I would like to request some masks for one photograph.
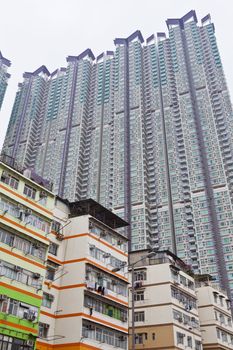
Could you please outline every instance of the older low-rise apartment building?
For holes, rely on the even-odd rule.
[[[227,296],[226,292],[218,288],[211,280],[210,275],[201,275],[195,276],[187,265],[181,260],[169,251],[159,251],[152,257],[148,258],[148,250],[130,253],[130,265],[134,264],[134,308],[135,336],[135,349],[154,350],[160,350],[164,349],[168,350],[189,349],[199,350],[203,349],[220,350],[228,350],[233,349],[233,343],[231,307],[231,303]],[[132,334],[132,317],[130,312],[130,334]],[[132,349],[132,339],[130,336],[130,344],[129,349]],[[130,307],[132,304],[132,298],[130,298]]]
[[[188,267],[178,258],[173,254],[168,251],[158,252],[153,258],[146,258],[148,254],[148,250],[138,251],[130,254],[130,265],[145,256],[146,260],[141,260],[135,267],[135,313],[134,317],[135,325],[135,344],[136,349],[160,349],[172,350],[179,349],[194,349],[198,350],[202,349],[201,340],[201,334],[198,313],[197,299],[193,277],[188,272]]]
[[[44,290],[40,321],[40,338],[37,343],[37,350],[44,350],[56,348],[63,349],[127,349],[128,327],[128,281],[125,275],[124,267],[127,263],[127,239],[116,232],[116,228],[126,225],[124,221],[94,201],[88,200],[70,203],[57,199],[54,214],[54,230],[51,236],[51,244],[47,262],[48,272]],[[117,267],[123,267],[117,274],[111,270]]]
[[[220,288],[211,280],[211,276],[206,275],[196,277],[196,291],[198,299],[198,303],[199,315],[202,337],[203,349],[220,350],[224,350],[233,349],[233,332],[231,308],[231,302],[228,298],[226,292]]]
[[[50,184],[29,170],[24,171],[10,158],[4,156],[0,164],[0,350],[10,350],[47,350],[55,348],[64,349],[127,349],[128,321],[128,283],[126,269],[128,259],[127,250],[127,239],[115,230],[128,224],[126,222],[94,201],[88,200],[71,203],[55,197],[50,190]],[[118,273],[112,270],[117,267],[122,267]]]
[[[166,350],[188,349],[201,350],[233,350],[233,333],[231,311],[231,303],[225,292],[217,287],[208,275],[194,276],[186,264],[169,251],[158,251],[153,256],[146,250],[131,253],[128,266],[127,239],[119,233],[118,229],[127,225],[125,221],[91,199],[72,203],[55,196],[51,191],[51,184],[28,169],[23,170],[11,158],[2,157],[0,163],[0,350],[31,350],[72,349],[95,350],[132,349],[132,342],[128,345],[128,309],[132,310],[132,298],[128,306],[128,268],[134,264],[135,271],[134,294],[135,349]]]
[[[0,349],[25,350],[34,349],[38,333],[39,315],[42,299],[42,294],[43,284],[46,273],[46,265],[50,228],[53,219],[53,215],[52,211],[54,207],[55,197],[50,190],[50,184],[28,170],[24,173],[11,158],[3,157],[0,162]]]

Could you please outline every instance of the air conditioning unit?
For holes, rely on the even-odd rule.
[[[134,283],[134,287],[135,289],[140,288],[143,286],[143,282],[141,281],[137,281]]]
[[[122,335],[123,336],[119,336],[118,339],[120,341],[125,341],[125,337]]]
[[[88,330],[95,330],[95,326],[93,325],[89,325],[87,326]]]
[[[89,229],[90,229],[94,228],[94,224],[91,222],[89,222]]]
[[[14,271],[19,272],[23,270],[22,267],[18,266],[14,266]]]
[[[122,240],[118,240],[117,243],[117,245],[122,245],[123,243],[123,241]]]
[[[32,214],[32,210],[28,208],[24,210],[26,211],[24,212],[25,216],[28,216]]]
[[[103,256],[104,258],[108,258],[112,256],[111,255],[110,253],[104,253]]]
[[[121,319],[122,322],[127,322],[127,317],[126,316],[122,316]]]
[[[45,191],[41,191],[39,194],[39,197],[42,198],[46,198],[47,197],[47,193]]]
[[[29,312],[27,318],[27,320],[31,321],[35,321],[36,320],[36,316],[34,312]]]
[[[64,239],[64,235],[62,233],[58,233],[57,231],[56,235],[56,239],[60,241],[62,241]]]
[[[34,341],[29,339],[26,341],[26,345],[32,347],[34,346]]]
[[[0,295],[0,301],[3,301],[8,299],[7,295],[1,294]]]
[[[33,243],[33,248],[38,249],[40,248],[40,244],[36,243]]]
[[[28,311],[24,311],[23,316],[24,319],[28,319],[29,313]]]
[[[89,250],[94,250],[95,249],[95,245],[91,244],[90,244],[89,248],[91,249]]]
[[[92,271],[93,270],[89,267],[86,268],[86,273],[91,273]]]
[[[177,320],[181,323],[183,322],[182,316],[181,318],[180,316]]]
[[[32,277],[35,279],[38,279],[42,276],[38,273],[33,273]]]
[[[48,300],[53,301],[54,301],[54,297],[55,299],[54,295],[50,294],[48,294]]]
[[[100,237],[104,237],[108,234],[104,231],[100,232]]]
[[[23,216],[25,212],[22,208],[20,208],[17,215],[17,218],[22,221],[23,217]]]
[[[4,170],[1,175],[1,179],[5,179],[9,176],[8,175],[7,171]]]

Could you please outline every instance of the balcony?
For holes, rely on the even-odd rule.
[[[23,206],[24,205],[14,203],[14,202],[6,200],[5,198],[0,198],[0,214],[2,215],[2,219],[3,221],[3,217],[8,217],[8,216],[13,219],[16,223],[21,225],[23,230],[25,230],[29,227],[31,227],[36,230],[41,231],[42,234],[49,234],[50,232],[50,222],[46,221],[36,214],[35,212],[28,208]]]
[[[93,323],[88,323],[87,322],[83,324],[82,335],[82,339],[83,343],[88,343],[88,344],[96,347],[101,345],[101,348],[104,349],[108,350],[113,349],[122,349],[126,350],[127,348],[127,337],[128,336],[123,333],[118,332],[114,331],[110,328],[102,327]]]

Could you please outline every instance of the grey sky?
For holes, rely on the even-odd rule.
[[[105,50],[110,50],[114,47],[113,42],[114,37],[126,37],[139,28],[145,38],[159,31],[166,31],[165,20],[169,17],[180,17],[190,10],[195,9],[199,19],[210,13],[216,28],[218,43],[231,95],[233,96],[233,37],[232,26],[233,0],[122,0],[9,0],[1,2],[0,39],[0,46],[3,56],[11,60],[12,64],[10,68],[11,77],[1,112],[0,119],[0,148],[3,142],[13,103],[18,82],[22,81],[22,75],[24,71],[33,71],[44,63],[51,72],[61,66],[66,66],[66,55],[77,55],[87,48],[91,48],[96,56]]]

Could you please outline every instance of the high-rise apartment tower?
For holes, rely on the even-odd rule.
[[[7,71],[11,64],[11,62],[2,55],[1,50],[0,53],[0,110],[1,108],[6,90],[7,86],[8,78],[9,80],[10,75]]]
[[[79,199],[92,198],[112,210],[131,224],[130,236],[132,250],[140,250],[149,246],[169,249],[192,266],[195,272],[210,273],[227,291],[233,290],[233,259],[232,246],[233,220],[232,215],[233,181],[233,113],[215,35],[215,28],[209,15],[205,16],[198,25],[196,14],[193,10],[184,16],[167,20],[168,34],[160,32],[144,41],[141,32],[137,31],[128,37],[115,39],[115,50],[103,53],[96,58],[89,48],[78,56],[67,56],[67,68],[61,68],[50,74],[44,65],[32,73],[25,73],[23,83],[19,85],[4,145],[4,152],[12,156],[26,167],[32,167],[42,176],[54,182],[54,191],[62,197],[73,201]]]

